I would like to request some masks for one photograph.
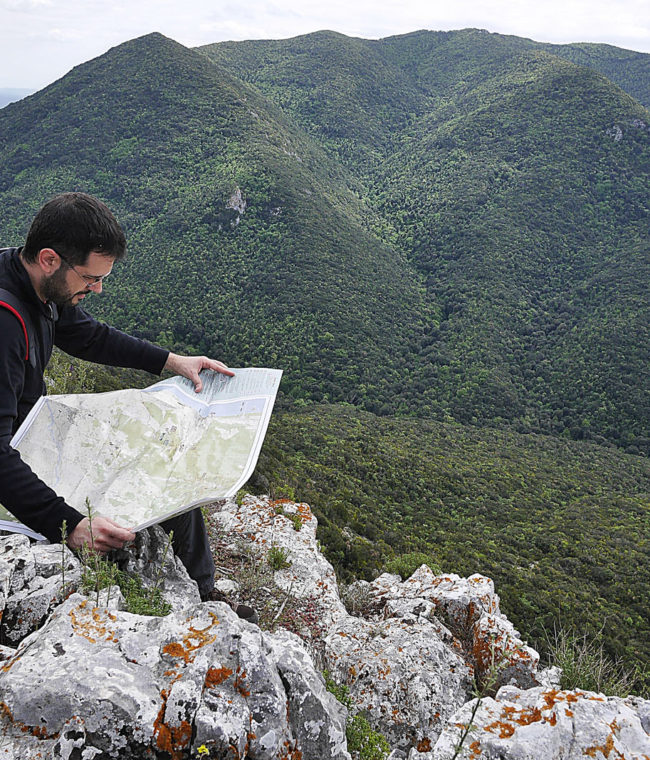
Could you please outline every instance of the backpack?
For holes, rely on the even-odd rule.
[[[28,310],[24,303],[14,294],[4,288],[0,287],[0,308],[4,308],[11,312],[18,320],[22,327],[26,345],[24,358],[26,362],[30,363],[32,367],[36,366],[35,350],[34,329]],[[0,255],[5,251],[10,249],[0,249]]]

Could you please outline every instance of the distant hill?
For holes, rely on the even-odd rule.
[[[403,256],[373,232],[378,222],[360,201],[354,181],[270,101],[201,54],[155,34],[125,44],[84,65],[35,96],[0,114],[0,213],[5,244],[22,240],[28,218],[49,194],[78,187],[104,198],[126,226],[133,257],[114,274],[116,296],[98,300],[92,308],[98,315],[112,318],[126,329],[165,344],[215,354],[232,364],[282,365],[287,371],[284,391],[297,397],[347,399],[350,393],[386,397],[406,360],[411,337],[426,310],[417,278]]]

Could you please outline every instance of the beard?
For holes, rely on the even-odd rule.
[[[47,301],[52,301],[59,307],[74,305],[74,299],[81,295],[85,295],[91,291],[86,290],[82,291],[72,291],[68,286],[66,282],[66,269],[62,266],[49,277],[42,282],[41,289],[42,294]]]

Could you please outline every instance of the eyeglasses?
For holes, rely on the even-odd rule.
[[[75,272],[79,278],[83,280],[85,284],[88,288],[92,288],[92,287],[102,283],[105,279],[105,278],[109,276],[110,272],[105,275],[97,276],[83,274],[78,271],[75,266],[68,262],[68,261],[64,256],[57,252],[57,254],[62,261],[71,269]]]

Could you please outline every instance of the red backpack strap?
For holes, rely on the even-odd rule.
[[[21,302],[10,292],[0,287],[0,307],[9,310],[18,320],[21,324],[25,339],[26,346],[25,355],[25,361],[29,361],[29,351],[30,349],[28,329],[24,319],[20,312]]]

